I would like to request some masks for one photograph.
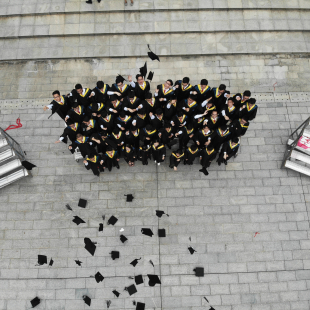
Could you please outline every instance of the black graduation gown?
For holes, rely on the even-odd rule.
[[[110,172],[112,169],[112,167],[118,167],[119,169],[119,162],[116,160],[119,159],[119,152],[114,150],[112,156],[108,155],[108,153],[105,153],[103,157],[104,162],[103,166],[107,168]]]
[[[179,87],[175,89],[175,93],[177,97],[177,100],[180,101],[188,98],[190,94],[190,92],[194,90],[194,87],[190,84],[189,83],[185,89],[184,90],[182,84],[182,80],[179,80],[175,82],[175,86],[178,85],[179,85]]]
[[[163,144],[159,144],[156,148],[153,144],[152,148],[152,152],[153,158],[157,163],[163,162],[165,158],[163,160],[163,156],[167,156],[166,155],[166,149],[164,145]]]
[[[110,146],[114,149],[117,149],[117,147],[116,143],[111,140],[109,135],[107,138],[105,138],[98,133],[94,133],[91,137],[91,141],[93,144],[93,145],[97,147],[98,153],[100,153],[105,154],[106,152],[107,147]],[[100,141],[100,143],[98,143],[92,140],[92,138],[96,138],[95,139]]]
[[[179,156],[176,155],[175,152],[172,152],[171,156],[170,154],[170,168],[176,167],[180,164],[183,159],[184,161],[184,153],[183,153]]]
[[[165,103],[163,110],[164,110],[164,119],[170,121],[171,121],[174,116],[176,115],[177,111],[177,103],[174,105],[170,103],[172,102],[169,102]],[[170,108],[169,108],[166,106],[170,105]]]
[[[172,119],[173,123],[174,121],[174,126],[175,130],[179,130],[177,129],[184,127],[180,125],[186,125],[189,119],[187,115],[185,114],[183,114],[183,116],[182,120],[179,119],[177,115],[175,115]]]
[[[142,150],[142,147],[139,147],[139,160],[141,160],[143,165],[148,165],[148,159],[151,159],[151,150],[152,146],[150,144],[149,146],[146,150]]]
[[[95,103],[91,103],[86,109],[86,115],[88,115],[88,116],[97,120],[100,118],[98,116],[94,116],[92,115],[93,111],[92,110],[92,106],[94,105],[98,106],[98,103],[96,101]],[[105,104],[101,102],[99,107],[97,108],[99,109],[95,112],[94,113],[98,114],[96,115],[101,115],[102,111],[105,110]]]
[[[221,111],[224,104],[225,104],[227,99],[226,98],[224,95],[228,92],[225,91],[223,94],[219,95],[218,94],[218,88],[212,88],[212,95],[213,101],[215,105],[217,110],[220,111]]]
[[[244,124],[245,125],[241,124],[240,119],[236,119],[231,123],[230,128],[231,133],[232,131],[232,137],[239,137],[245,135],[246,132],[249,126],[249,122],[248,122]]]
[[[107,109],[108,114],[110,114],[116,117],[120,114],[119,113],[123,110],[123,103],[121,101],[117,101],[116,105],[114,106],[111,101],[109,101],[106,106],[106,111]],[[111,110],[115,110],[117,111],[116,113]]]
[[[169,131],[169,132],[164,128],[160,129],[159,132],[161,134],[160,139],[161,142],[166,145],[169,145],[171,141],[175,138],[175,130],[172,126]]]
[[[212,129],[211,131],[210,129],[208,133],[204,133],[204,131],[203,130],[199,130],[194,136],[194,140],[195,142],[198,146],[201,149],[205,147],[205,143],[208,142],[209,138],[211,138],[213,133]],[[197,142],[198,140],[199,144]]]
[[[215,149],[213,149],[213,151],[208,152],[207,148],[203,148],[201,152],[201,163],[202,167],[207,168],[209,167],[211,163],[216,157],[217,153]]]
[[[207,117],[203,116],[199,118],[194,118],[194,115],[192,118],[191,124],[192,122],[192,126],[194,127],[195,132],[196,132],[201,129],[203,128],[203,123],[206,118]]]
[[[157,89],[159,90],[158,92],[158,96],[155,96],[159,98],[157,99],[164,98],[168,101],[169,101],[172,95],[174,95],[175,92],[174,91],[172,88],[170,89],[165,93],[164,90],[164,84],[160,84],[162,85],[157,85]]]
[[[146,114],[144,117],[145,118],[142,118],[138,115],[137,115],[133,117],[133,122],[134,120],[136,121],[134,125],[136,127],[139,129],[141,129],[145,127],[148,123],[149,120]]]
[[[223,146],[219,155],[219,157],[217,161],[220,163],[227,162],[229,159],[237,154],[239,147],[240,144],[239,143],[233,146],[231,140],[229,140],[223,144]],[[224,156],[225,151],[228,156],[225,161]]]
[[[79,105],[79,113],[75,112],[74,109],[72,109],[68,110],[67,114],[69,117],[71,121],[75,122],[82,123],[83,120],[85,116],[85,111],[83,110],[85,110],[84,106]]]
[[[84,106],[85,107],[89,105],[92,101],[92,98],[89,98],[90,94],[91,95],[92,90],[88,88],[83,88],[85,91],[84,95],[78,94],[76,90],[74,89],[71,91],[73,99],[77,99],[78,103],[79,104]]]
[[[104,172],[104,170],[103,166],[100,162],[102,159],[100,155],[95,155],[95,157],[94,161],[92,161],[88,158],[86,158],[87,164],[87,166],[85,163],[85,168],[88,170],[92,170],[93,174],[97,176],[101,175],[100,174],[100,172]]]
[[[118,135],[116,135],[112,132],[111,138],[112,142],[113,142],[117,145],[117,149],[119,153],[118,153],[120,156],[122,148],[125,142],[125,133],[126,132],[120,131]]]
[[[93,101],[96,102],[106,103],[108,101],[109,97],[107,93],[110,88],[111,87],[107,84],[104,84],[103,90],[102,91],[97,87],[95,87],[92,91],[96,94],[91,98],[94,98]]]
[[[69,126],[64,129],[63,134],[59,137],[61,137],[65,138],[61,141],[67,144],[67,137],[69,138],[71,142],[74,142],[76,139],[76,135],[81,132],[81,127],[79,123],[75,123],[76,128],[75,130],[73,129]]]
[[[223,110],[222,111],[224,110],[225,111],[225,115],[229,117],[230,121],[232,121],[236,118],[238,118],[239,112],[237,108],[233,105],[230,110],[228,106],[229,105],[225,105]],[[225,121],[227,122],[226,119]]]
[[[133,162],[137,160],[137,157],[136,150],[133,146],[130,152],[127,152],[125,147],[123,147],[123,154],[124,158],[127,163],[129,162]]]
[[[256,104],[250,108],[248,103],[245,103],[246,107],[245,108],[241,110],[239,114],[240,118],[245,117],[250,121],[254,119],[256,117],[257,111],[257,106]]]
[[[128,134],[126,132],[125,139],[125,143],[130,145],[136,148],[137,150],[139,147],[139,143],[140,139],[139,135],[140,133],[140,129],[137,129],[136,133],[134,135],[130,130]]]
[[[191,138],[192,139],[194,138],[194,134],[195,134],[194,128],[190,129],[192,130],[187,130],[186,126],[185,125],[182,129],[182,133],[183,134],[179,135],[179,148],[182,149],[187,146],[187,145]]]
[[[162,127],[163,129],[163,124],[164,126],[163,121],[164,121],[163,116],[161,120],[160,120],[155,114],[153,119],[150,118],[150,123],[154,129],[155,128],[157,130],[161,129]]]
[[[194,114],[198,114],[195,112],[198,111],[198,107],[199,107],[198,103],[195,101],[191,104],[189,104],[188,99],[183,99],[185,100],[180,101],[180,103],[178,103],[178,107],[177,110],[180,111],[180,110],[185,114],[190,117],[194,115]],[[189,110],[190,111],[186,111],[187,107]]]
[[[126,131],[130,129],[132,122],[132,116],[128,115],[127,114],[124,120],[123,120],[119,117],[116,118],[115,123],[116,125],[120,125],[120,126],[125,129],[122,129],[118,126],[120,130]]]
[[[101,129],[106,130],[107,130],[109,134],[111,134],[114,128],[114,119],[113,115],[109,114],[108,115],[106,118],[100,117],[98,120],[99,125]],[[107,129],[104,129],[105,128]]]
[[[158,99],[157,99],[153,97],[152,100],[152,102],[150,103],[147,101],[142,102],[143,106],[146,110],[147,111],[146,113],[148,116],[151,111],[154,115],[159,106],[160,107]]]
[[[207,99],[210,99],[208,98],[213,97],[212,92],[212,90],[210,86],[208,84],[204,91],[202,89],[200,84],[197,84],[192,91],[196,91],[197,93],[196,98],[197,96],[197,102],[200,103],[201,103]]]
[[[90,153],[92,153],[95,151],[94,146],[94,144],[89,137],[83,136],[83,141],[81,142],[77,140],[75,140],[70,146],[73,148],[70,150],[73,155],[74,153],[76,148],[79,148],[80,151],[83,157],[84,157]]]
[[[192,151],[188,148],[187,148],[184,153],[184,164],[192,165],[196,157],[197,158],[199,156],[200,152],[199,148],[194,152]]]
[[[141,131],[140,129],[140,140],[145,144],[143,145],[148,145],[152,143],[158,136],[157,130],[155,129],[152,130],[152,132],[147,132],[145,128],[144,127]],[[150,139],[147,139],[148,138]]]
[[[119,100],[128,96],[128,93],[130,89],[130,85],[129,87],[126,83],[124,89],[122,90],[117,86],[118,85],[114,83],[109,90],[114,92],[118,92],[122,95],[117,99]]]
[[[125,97],[123,102],[124,108],[124,110],[125,110],[127,115],[136,115],[137,113],[137,111],[136,111],[132,113],[128,110],[125,109],[125,108],[129,109],[136,109],[140,105],[141,101],[138,97],[134,97],[132,102],[131,102],[129,97]]]
[[[148,81],[144,81],[143,85],[141,87],[138,82],[135,82],[135,88],[131,87],[131,89],[133,89],[135,93],[135,97],[136,95],[139,99],[144,100],[146,95],[146,94],[150,92],[150,83]]]
[[[94,119],[90,119],[90,123],[88,125],[84,123],[82,123],[81,128],[82,126],[82,131],[84,135],[89,137],[90,136],[94,133],[98,132],[99,130],[98,126],[98,122]],[[87,129],[88,128],[90,129]]]
[[[56,113],[64,120],[69,110],[70,110],[69,101],[65,95],[61,96],[62,101],[60,102],[56,102],[58,101],[54,100],[50,103],[52,106],[51,110],[53,115],[55,113]]]
[[[221,115],[218,115],[217,119],[215,120],[212,119],[210,114],[210,116],[206,118],[207,122],[207,125],[210,130],[215,130],[223,125],[227,122]]]
[[[217,152],[222,144],[226,141],[231,138],[231,133],[228,128],[224,133],[219,127],[217,130],[215,130],[211,136],[211,143],[214,147]]]

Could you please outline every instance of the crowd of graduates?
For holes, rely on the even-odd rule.
[[[157,86],[154,95],[150,91],[150,83],[144,80],[144,76],[138,74],[135,83],[129,75],[127,84],[122,76],[116,77],[116,81],[110,86],[102,81],[98,81],[96,87],[92,89],[84,87],[80,84],[76,84],[74,89],[67,95],[62,95],[57,90],[53,92],[53,101],[43,110],[52,110],[52,116],[55,112],[65,121],[66,127],[56,143],[61,142],[68,143],[68,137],[71,143],[68,148],[73,154],[78,148],[84,158],[83,164],[97,176],[107,168],[110,172],[113,167],[120,168],[119,161],[122,156],[131,168],[138,159],[146,166],[151,158],[158,165],[166,160],[166,148],[173,149],[169,159],[169,167],[176,170],[182,161],[185,165],[192,165],[197,156],[202,167],[199,171],[208,176],[207,169],[216,156],[218,165],[226,164],[229,159],[237,154],[240,143],[240,139],[246,132],[251,121],[256,117],[257,109],[256,100],[251,97],[251,93],[248,89],[242,93],[230,94],[223,83],[216,88],[209,87],[207,79],[202,79],[199,85],[191,86],[188,76],[174,83],[170,79]]]

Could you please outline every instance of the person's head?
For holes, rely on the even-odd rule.
[[[251,92],[249,90],[245,90],[243,94],[243,99],[244,101],[249,100],[251,96]]]
[[[179,149],[174,153],[178,156],[182,155],[182,153],[183,153],[181,149]]]
[[[119,116],[121,120],[125,120],[126,116],[125,111],[121,111],[119,114]]]
[[[144,80],[144,79],[143,75],[139,74],[137,74],[136,77],[136,79],[139,84],[143,84]]]
[[[88,124],[90,120],[90,117],[89,116],[85,116],[83,120],[83,123]]]
[[[102,81],[97,81],[97,84],[96,85],[98,89],[103,89],[104,85],[104,82]]]
[[[227,103],[229,107],[232,107],[234,104],[234,99],[231,97],[229,98]]]
[[[233,143],[236,144],[240,141],[239,140],[237,137],[234,137],[232,140]]]
[[[57,101],[60,101],[61,97],[60,99],[60,92],[57,90],[56,90],[51,94],[53,95],[53,99]]]
[[[142,148],[143,151],[146,151],[147,150],[147,146],[145,145],[143,145]]]
[[[184,87],[186,87],[189,83],[190,79],[188,77],[184,77],[182,81],[183,88]]]
[[[171,129],[171,126],[170,122],[165,122],[164,125],[165,130],[168,131]]]
[[[145,128],[147,132],[151,132],[152,130],[152,126],[149,124],[147,124]]]
[[[137,127],[135,126],[131,126],[130,129],[131,132],[134,133],[137,131]]]
[[[226,131],[227,130],[227,126],[225,125],[223,125],[220,127],[221,131]]]
[[[118,127],[116,127],[113,129],[113,133],[116,135],[118,135],[120,131]]]
[[[212,111],[211,116],[214,120],[218,115],[218,112],[215,110],[216,111]]]
[[[207,146],[207,150],[210,151],[212,151],[214,148],[211,144]]]
[[[128,95],[129,99],[134,99],[135,95],[135,93],[132,89],[131,92],[130,90]]]
[[[83,88],[81,84],[76,84],[75,86],[75,90],[76,90],[78,94],[82,94],[83,92]]]
[[[240,101],[242,96],[241,93],[238,93],[234,96],[236,101]]]
[[[200,86],[206,87],[208,84],[208,80],[206,79],[202,79],[200,83],[202,85]]]
[[[158,139],[155,139],[153,143],[153,144],[156,148],[160,143]]]
[[[82,134],[78,133],[76,136],[77,141],[78,140],[82,140],[83,138]]]
[[[91,109],[93,113],[96,113],[98,110],[98,103],[94,103],[92,104],[91,105]]]
[[[116,95],[112,95],[110,98],[112,104],[115,105],[116,104],[118,100]]]
[[[124,83],[123,85],[123,81],[124,81],[122,77],[118,76],[116,79],[116,85],[121,88],[122,86],[123,88]]]
[[[99,113],[101,113],[101,117],[106,118],[108,114],[106,110],[103,110]]]
[[[131,150],[131,145],[130,144],[126,144],[126,147],[125,145],[126,152],[130,152]]]
[[[150,103],[152,102],[152,93],[148,92],[145,96],[145,100]]]
[[[187,130],[189,131],[193,129],[193,126],[190,122],[186,127]]]
[[[146,112],[145,108],[140,108],[142,109],[139,109],[137,113],[139,116],[139,117],[143,118],[146,114]]]
[[[222,94],[224,93],[226,89],[226,85],[225,84],[221,84],[219,87],[219,93]]]
[[[113,148],[110,146],[108,146],[106,150],[106,152],[110,155],[112,155],[113,152]]]
[[[196,97],[195,96],[191,94],[188,99],[188,103],[191,104],[195,101]]]
[[[178,119],[182,119],[183,117],[183,112],[182,111],[178,111],[177,114]]]
[[[190,150],[194,152],[197,151],[198,147],[195,145],[193,145],[189,147]]]
[[[156,109],[156,110],[155,114],[159,117],[163,115],[163,110],[160,108]]]
[[[173,83],[174,82],[170,79],[169,79],[164,83],[164,87],[167,88],[168,88],[172,87]]]
[[[213,105],[213,101],[211,98],[211,100],[207,102],[207,108],[211,108]]]
[[[208,132],[210,130],[208,126],[206,125],[203,126],[203,131],[206,132]]]
[[[250,98],[248,101],[248,102],[250,106],[255,105],[256,101],[256,99],[254,98]]]
[[[101,132],[100,130],[100,135],[105,138],[108,136],[108,132],[106,130],[102,130]]]

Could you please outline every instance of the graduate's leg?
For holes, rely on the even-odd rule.
[[[172,169],[174,166],[174,158],[172,154],[170,157],[170,162],[169,167]]]

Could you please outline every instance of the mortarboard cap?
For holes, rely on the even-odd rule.
[[[95,275],[95,279],[97,283],[101,282],[105,279],[104,278],[100,272],[97,272]]]
[[[107,223],[108,223],[108,225],[112,224],[110,225],[115,225],[115,223],[119,220],[117,218],[112,215],[109,219]]]
[[[166,233],[165,229],[158,229],[158,236],[161,237],[166,237]]]
[[[198,277],[204,277],[204,268],[202,267],[197,267],[193,270],[195,271],[195,275]]]
[[[49,266],[52,266],[54,262],[52,258],[51,257],[49,264]]]
[[[148,55],[151,60],[156,60],[160,61],[159,57],[154,53],[151,51],[149,44],[148,45],[149,50]]]
[[[188,249],[191,255],[195,253],[193,252],[196,252],[196,250],[195,250],[190,246],[189,245]]]
[[[155,267],[153,261],[151,260],[149,261],[153,267]]]
[[[136,310],[145,310],[145,303],[137,302],[136,306]]]
[[[157,215],[160,219],[162,216],[162,215],[166,214],[169,218],[169,215],[165,213],[165,212],[160,210],[156,210],[156,217]]]
[[[118,298],[120,294],[118,291],[114,290],[112,291],[114,295]]]
[[[147,228],[142,228],[141,230],[142,234],[146,235],[150,237],[152,237],[152,235],[154,235],[151,229]]]
[[[129,239],[127,238],[123,235],[121,235],[120,238],[121,242],[124,243]]]
[[[161,284],[161,282],[158,276],[156,275],[151,275],[149,274],[147,275],[149,279],[149,286],[155,286],[155,284]]]
[[[134,198],[132,194],[128,194],[123,196],[126,196],[126,201],[128,202],[132,202],[132,201]]]
[[[37,166],[27,161],[22,161],[21,164],[22,162],[22,166],[28,170],[32,170],[32,168],[37,167]]]
[[[116,78],[116,84],[121,83],[123,83],[126,79],[122,76],[119,74]]]
[[[216,310],[211,306],[209,310]]]
[[[96,245],[88,238],[84,238],[85,248],[93,257],[94,255],[94,254],[96,250]]]
[[[136,285],[142,284],[144,281],[143,280],[143,276],[142,275],[138,275],[136,276],[135,277],[135,281]]]
[[[154,74],[155,73],[150,71],[147,77],[148,80],[152,81]]]
[[[103,231],[103,224],[101,222],[99,225],[99,231]]]
[[[87,223],[79,217],[78,216],[74,216],[74,219],[72,221],[78,225],[82,223]]]
[[[78,260],[75,260],[76,264],[80,266],[81,266],[82,262]]]
[[[130,296],[136,293],[137,291],[137,290],[134,284],[130,285],[130,286],[125,288],[126,292],[127,290]]]
[[[78,206],[82,208],[85,208],[87,203],[87,200],[83,199],[79,199],[79,201]]]
[[[30,302],[32,306],[32,308],[33,308],[40,304],[41,300],[37,297],[35,297],[35,298],[30,301]]]
[[[72,209],[69,204],[66,204],[66,208],[71,211],[72,211]]]
[[[114,260],[118,258],[119,258],[119,252],[117,251],[113,251],[112,250],[111,255],[112,260]]]
[[[140,73],[145,79],[147,72],[147,63],[145,62],[144,66],[140,68]]]
[[[91,298],[85,295],[83,295],[83,299],[85,303],[89,306],[91,305]]]
[[[43,255],[38,255],[38,264],[40,265],[47,264],[47,256]]]
[[[138,263],[138,262],[141,258],[137,259],[135,259],[130,263],[134,268]]]

